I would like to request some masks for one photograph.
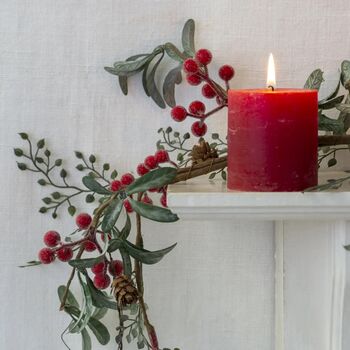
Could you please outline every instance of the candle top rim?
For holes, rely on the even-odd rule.
[[[273,90],[269,88],[265,88],[257,89],[249,88],[251,89],[229,89],[229,92],[240,93],[245,93],[266,94],[275,94],[296,93],[318,93],[318,90],[314,89],[293,88],[276,88]]]

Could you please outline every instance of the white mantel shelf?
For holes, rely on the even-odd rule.
[[[168,198],[168,206],[182,218],[199,219],[210,218],[210,220],[217,219],[226,219],[239,218],[253,220],[275,220],[298,219],[308,220],[313,219],[336,220],[350,220],[350,186],[344,184],[340,189],[327,192],[309,192],[305,193],[299,192],[242,192],[228,191],[226,188],[226,183],[221,180],[208,180],[208,176],[204,176],[182,183],[174,184],[169,187]],[[338,172],[333,172],[325,171],[320,173],[319,183],[325,183],[327,179],[343,177],[349,174]]]

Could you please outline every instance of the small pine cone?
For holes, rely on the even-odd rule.
[[[129,277],[125,275],[121,275],[113,280],[112,285],[112,290],[118,305],[123,306],[137,302],[138,298],[138,292],[133,283]]]

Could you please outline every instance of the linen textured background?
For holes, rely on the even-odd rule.
[[[72,151],[76,149],[95,153],[102,160],[111,162],[121,173],[133,169],[146,155],[154,152],[158,128],[173,124],[168,111],[163,111],[145,97],[138,77],[130,79],[129,96],[125,98],[117,86],[116,78],[106,73],[103,67],[133,54],[146,52],[169,40],[179,45],[182,26],[187,18],[196,19],[196,46],[209,48],[214,54],[213,73],[223,63],[233,64],[237,72],[233,87],[261,87],[265,85],[266,65],[269,52],[275,53],[278,86],[301,87],[310,71],[320,66],[328,79],[324,93],[334,87],[341,59],[350,59],[350,37],[347,32],[350,18],[349,0],[285,0],[222,0],[218,1],[120,0],[0,0],[0,126],[1,191],[0,214],[2,233],[0,263],[0,294],[2,302],[0,324],[0,349],[63,349],[58,333],[66,327],[67,315],[57,312],[56,287],[66,281],[68,268],[59,262],[47,268],[20,270],[16,266],[33,258],[42,244],[42,234],[50,228],[56,228],[63,233],[75,223],[62,211],[60,221],[53,222],[49,215],[44,216],[36,212],[48,190],[37,186],[35,175],[19,172],[11,149],[22,144],[16,133],[24,130],[37,138],[46,137],[49,146],[57,156],[67,159],[66,169],[73,168],[76,163]],[[177,249],[160,264],[146,269],[146,297],[151,309],[151,317],[158,328],[162,345],[184,349],[214,349],[271,350],[273,346],[273,223],[233,223],[229,231],[218,228],[217,223],[209,222],[182,222],[169,226],[147,222],[145,226],[146,244],[153,250],[178,241]],[[177,94],[178,101],[185,105],[200,96],[197,88],[182,87]],[[226,132],[226,117],[224,112],[209,121],[209,131]],[[345,321],[344,350],[350,347],[349,322]],[[66,339],[74,349],[79,349],[80,337],[70,337]],[[180,131],[186,130],[190,124],[186,122],[175,126]],[[350,319],[350,300],[346,305],[345,315]],[[106,321],[113,325],[117,318],[110,314]],[[115,349],[112,342],[106,349]],[[92,210],[81,205],[80,210]],[[93,349],[103,348],[96,344]]]

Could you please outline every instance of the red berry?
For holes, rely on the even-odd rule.
[[[132,213],[133,211],[133,209],[129,201],[126,199],[123,203],[123,204],[125,208],[128,213]]]
[[[110,277],[106,274],[98,274],[94,276],[93,282],[94,284],[97,289],[105,289],[109,286],[111,281]]]
[[[72,248],[68,247],[61,247],[57,252],[57,257],[60,261],[65,262],[66,262],[72,259],[73,255],[73,251]]]
[[[172,118],[176,121],[179,122],[183,121],[186,118],[187,114],[187,110],[182,106],[176,106],[172,108],[171,113]]]
[[[199,101],[193,101],[189,106],[189,112],[198,116],[203,115],[205,112],[206,107],[205,106],[203,102]]]
[[[86,241],[84,244],[85,251],[90,252],[97,250],[95,249],[97,248],[95,243],[91,241]]]
[[[146,194],[145,194],[142,199],[141,201],[144,203],[149,204],[153,204],[153,202],[151,198]]]
[[[160,202],[163,207],[167,207],[167,194],[164,192],[160,198]]]
[[[122,175],[121,179],[121,183],[125,186],[127,186],[131,184],[135,180],[134,176],[130,173],[125,173],[127,174]]]
[[[219,70],[219,74],[220,78],[224,80],[224,81],[228,81],[232,79],[234,76],[235,72],[233,67],[229,65],[222,65]]]
[[[207,125],[203,122],[197,121],[192,125],[191,130],[194,136],[200,137],[206,134],[207,130]]]
[[[115,180],[111,182],[111,190],[115,192],[116,192],[122,189],[123,186],[121,181],[117,180]]]
[[[106,265],[104,261],[100,262],[94,265],[91,269],[91,270],[95,275],[99,274],[103,274],[101,273],[105,272]]]
[[[211,62],[212,58],[212,54],[209,50],[205,49],[201,49],[197,51],[195,57],[197,61],[204,65],[208,65]]]
[[[155,154],[156,161],[159,163],[163,163],[169,161],[169,155],[167,151],[166,150],[160,149],[161,150],[157,150]]]
[[[76,218],[76,222],[77,226],[81,229],[87,229],[91,223],[92,219],[92,218],[89,214],[85,213],[80,213]]]
[[[138,175],[142,176],[149,172],[149,169],[142,163],[140,163],[137,167],[137,171]]]
[[[197,86],[198,85],[202,82],[202,78],[197,74],[188,74],[187,76],[186,74],[186,79],[189,84],[193,86]]]
[[[183,64],[183,68],[186,73],[197,73],[198,69],[199,69],[198,64],[194,59],[190,58],[189,58],[185,60]]]
[[[123,262],[120,260],[113,260],[110,264],[108,269],[110,274],[114,277],[116,277],[120,276],[123,272]]]
[[[153,169],[157,167],[158,165],[158,163],[156,157],[152,155],[146,157],[144,162],[145,166],[149,169]]]
[[[214,98],[216,95],[216,93],[214,89],[208,84],[204,84],[202,88],[202,95],[205,97],[211,99],[209,98]]]
[[[45,233],[43,240],[46,246],[51,247],[55,247],[60,242],[61,238],[58,232],[54,231],[49,231]]]
[[[38,256],[39,260],[44,264],[49,264],[55,260],[55,256],[53,251],[49,248],[43,248],[39,251]]]

